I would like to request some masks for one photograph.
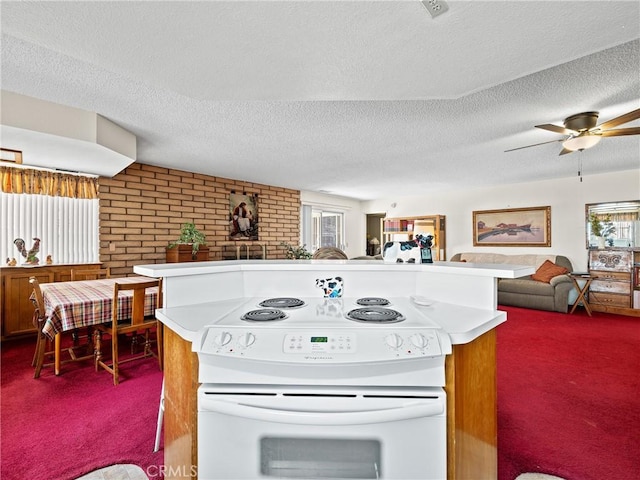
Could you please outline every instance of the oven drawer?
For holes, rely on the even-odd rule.
[[[441,479],[446,478],[446,398],[443,389],[394,389],[393,393],[382,388],[338,389],[327,387],[278,390],[260,386],[253,387],[212,389],[206,386],[198,391],[198,474],[201,479],[253,480],[282,478],[311,479]]]

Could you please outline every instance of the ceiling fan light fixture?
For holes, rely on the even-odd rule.
[[[578,135],[572,136],[563,142],[562,144],[565,149],[572,151],[588,149],[594,146],[600,142],[601,136],[587,132],[583,132]]]

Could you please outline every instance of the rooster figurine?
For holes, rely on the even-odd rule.
[[[24,240],[20,238],[15,238],[14,243],[18,249],[22,256],[26,258],[27,254],[27,253]]]
[[[38,265],[40,259],[36,256],[39,251],[40,245],[40,238],[34,238],[34,243],[31,249],[27,251],[26,249],[26,245],[23,239],[18,238],[14,240],[14,243],[20,252],[23,257],[27,259],[25,263],[33,265]]]

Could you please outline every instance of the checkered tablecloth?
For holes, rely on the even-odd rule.
[[[40,284],[44,300],[47,321],[43,329],[44,333],[53,339],[56,334],[65,331],[97,324],[110,322],[112,318],[112,303],[115,283],[136,283],[154,280],[147,277],[123,277],[108,279],[60,282]],[[133,291],[120,291],[120,297],[118,319],[125,319],[131,316]],[[157,306],[158,288],[147,289],[145,300],[145,315],[153,315]]]

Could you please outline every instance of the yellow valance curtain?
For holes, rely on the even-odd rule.
[[[640,213],[633,211],[635,212],[621,212],[599,213],[594,215],[598,218],[598,220],[605,222],[609,221],[614,222],[631,222],[635,221],[640,220]]]
[[[34,194],[75,198],[82,199],[94,199],[98,197],[98,178],[73,175],[57,172],[7,167],[2,166],[0,170],[1,189],[3,193],[26,194]]]

